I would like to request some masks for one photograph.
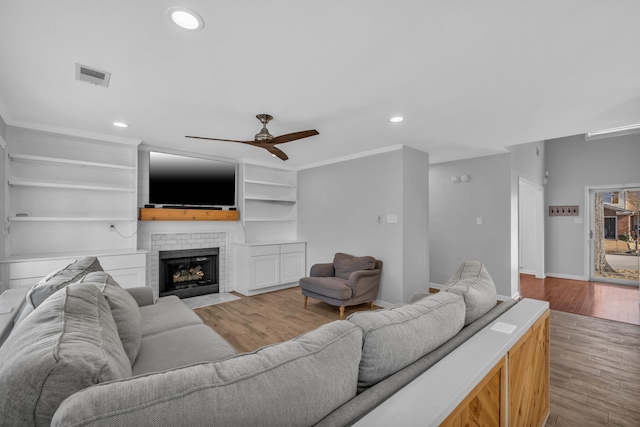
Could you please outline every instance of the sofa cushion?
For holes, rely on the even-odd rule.
[[[463,297],[466,307],[465,324],[466,326],[482,316],[494,307],[497,303],[497,292],[493,280],[482,263],[476,260],[465,260],[459,267],[448,281],[443,286],[443,291],[457,294]]]
[[[216,362],[205,363],[98,385],[75,394],[64,402],[54,417],[53,426],[81,425],[88,426],[120,425],[251,426],[309,426],[318,422],[334,410],[355,396],[362,341],[362,331],[348,322],[336,321],[302,335],[295,339]]]
[[[390,309],[368,312],[356,312],[346,319],[364,330],[364,343],[358,381],[358,392],[363,391],[434,350],[457,334],[464,326],[465,308],[463,297],[450,293],[439,293],[415,302]]]
[[[174,329],[181,328],[185,326],[203,324],[202,319],[192,310],[182,303],[178,297],[174,296],[160,297],[154,305],[139,307],[142,323],[142,338],[148,336]]]
[[[141,317],[139,308],[134,298],[117,283],[108,273],[102,271],[90,273],[77,282],[95,286],[102,292],[110,306],[113,318],[115,320],[122,345],[128,357],[131,365],[135,360],[139,352],[141,341]]]
[[[334,257],[333,263],[335,271],[335,276],[344,279],[348,280],[351,273],[360,270],[371,270],[375,268],[375,258],[368,256],[357,257],[342,253],[336,253]]]
[[[92,286],[72,284],[52,295],[17,326],[0,350],[0,377],[2,381],[0,388],[0,411],[3,425],[49,425],[53,414],[63,400],[77,391],[98,383],[131,376],[131,366],[119,338],[117,328],[107,301],[98,289]]]
[[[27,295],[27,301],[35,308],[39,306],[45,300],[60,289],[78,280],[91,272],[99,271],[103,270],[97,258],[92,256],[80,258],[73,263],[66,266],[55,271],[39,281],[37,285],[33,287]]]
[[[221,360],[236,355],[236,350],[216,332],[207,325],[199,324],[170,330],[145,337],[142,341],[138,358],[132,366],[133,375],[137,375],[147,373],[177,368],[197,363]]]

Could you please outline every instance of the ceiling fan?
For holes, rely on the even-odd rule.
[[[209,140],[235,142],[247,144],[265,149],[275,156],[284,161],[288,159],[288,156],[282,151],[276,147],[276,145],[305,138],[319,134],[319,132],[315,130],[309,130],[291,133],[274,137],[274,136],[270,134],[266,127],[267,123],[274,118],[270,115],[266,114],[259,114],[255,117],[259,119],[263,126],[259,133],[255,135],[254,141],[246,141],[223,139],[203,137],[193,136],[185,136],[188,138],[204,139]]]

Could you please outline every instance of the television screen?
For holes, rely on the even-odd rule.
[[[165,205],[222,206],[235,206],[235,181],[236,167],[235,163],[222,161],[156,152],[150,152],[149,177],[149,203]]]

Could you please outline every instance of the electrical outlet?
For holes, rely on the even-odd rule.
[[[114,232],[116,231],[115,226],[115,224],[109,224],[109,230],[110,232]]]

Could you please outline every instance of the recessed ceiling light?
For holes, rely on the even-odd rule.
[[[404,120],[403,117],[397,116],[395,117],[390,118],[390,121],[394,123],[401,122]]]
[[[113,122],[113,125],[117,127],[124,128],[125,128],[129,127],[129,125],[125,123],[121,122]]]
[[[197,31],[201,30],[204,26],[204,21],[202,17],[198,14],[192,10],[181,7],[173,7],[167,10],[168,15],[174,23],[182,28],[193,31]]]

